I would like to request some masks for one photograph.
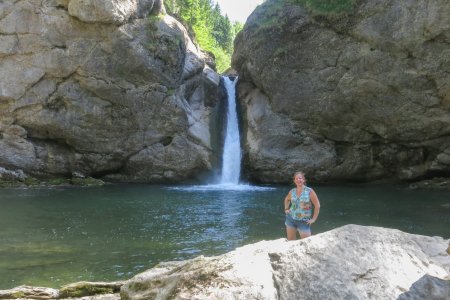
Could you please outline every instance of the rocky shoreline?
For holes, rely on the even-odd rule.
[[[438,177],[432,179],[420,181],[410,184],[409,187],[413,189],[435,189],[450,190],[450,178],[446,178]]]
[[[78,282],[64,286],[60,289],[41,287],[36,287],[23,285],[9,290],[0,291],[0,299],[59,299],[76,298],[89,297],[89,299],[120,299],[119,293],[120,289],[124,282]]]
[[[72,173],[71,176],[64,176],[45,178],[41,178],[32,176],[27,174],[21,170],[10,170],[0,167],[0,188],[17,188],[40,187],[69,186],[102,186],[108,184],[109,182],[96,178],[90,176],[86,176],[80,173],[76,172]]]
[[[21,188],[67,186],[101,186],[113,183],[114,182],[106,181],[101,179],[88,176],[86,177],[80,174],[74,174],[70,177],[45,178],[38,178],[27,175],[19,170],[17,171],[10,171],[0,167],[0,188]],[[384,185],[390,183],[395,184],[401,184],[411,189],[445,190],[450,190],[450,178],[438,177],[412,182],[383,182]],[[353,182],[353,184],[378,184],[375,182],[369,183]],[[346,182],[342,181],[347,184],[352,182]],[[319,184],[321,182],[315,182]]]
[[[439,237],[432,237],[405,233],[398,230],[369,226],[348,225],[301,240],[289,242],[285,239],[263,241],[238,248],[226,254],[214,257],[199,257],[185,261],[162,263],[126,281],[116,282],[81,282],[68,285],[58,289],[22,286],[13,289],[0,291],[0,299],[109,299],[299,299],[425,299],[447,299],[450,294],[450,241]]]

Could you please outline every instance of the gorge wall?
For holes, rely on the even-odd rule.
[[[244,29],[236,39],[232,65],[239,73],[238,96],[243,114],[244,168],[249,180],[260,182],[291,182],[293,171],[304,170],[309,178],[318,181],[353,180],[415,180],[450,175],[450,7],[447,0],[427,1],[348,0],[334,1],[335,7],[316,5],[323,2],[303,0],[268,0],[250,16]],[[14,0],[0,2],[0,179],[24,180],[28,176],[40,178],[90,176],[119,181],[152,182],[179,182],[194,178],[215,168],[217,155],[219,80],[209,57],[196,47],[183,26],[165,13],[162,0]]]
[[[212,168],[214,153],[210,132],[210,123],[217,104],[220,78],[207,62],[212,60],[195,46],[184,27],[177,21],[164,13],[163,0],[13,0],[0,2],[0,177],[20,180],[30,176],[41,178],[81,176],[92,176],[121,181],[169,182],[186,180]]]
[[[448,0],[369,1],[328,1],[333,6],[319,6],[327,1],[285,0],[268,0],[254,11],[236,40],[232,65],[239,73],[238,95],[243,113],[245,168],[250,179],[262,182],[291,182],[293,173],[298,170],[304,170],[309,178],[320,181],[349,180],[371,181],[383,179],[394,180],[414,180],[436,176],[450,177],[450,8]]]

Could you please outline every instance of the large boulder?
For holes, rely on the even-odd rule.
[[[353,225],[349,225],[302,240],[290,242],[284,239],[265,241],[242,247],[221,256],[213,257],[200,257],[182,262],[163,263],[131,279],[121,287],[121,299],[289,299],[394,299],[403,294],[404,299],[416,299],[425,292],[419,285],[426,278],[432,278],[426,282],[428,290],[432,291],[427,299],[444,299],[439,297],[449,289],[450,256],[446,252],[448,242],[439,237],[431,237],[408,234],[397,230]]]
[[[232,65],[239,73],[238,97],[242,108],[246,171],[252,180],[264,182],[290,182],[296,169],[306,171],[309,178],[320,181],[347,180],[373,181],[382,179],[393,180],[414,180],[450,174],[450,14],[450,7],[447,0],[425,0],[397,1],[385,0],[297,1],[269,0],[257,8],[249,18],[243,30],[236,39]]]
[[[412,300],[419,299],[435,300],[448,299],[450,287],[450,253],[446,251],[449,241],[439,237],[430,237],[405,233],[398,230],[367,226],[348,225],[298,241],[289,241],[282,239],[261,242],[244,246],[223,255],[214,257],[199,257],[185,261],[162,263],[124,282],[79,282],[65,286],[58,290],[38,287],[21,286],[8,290],[0,290],[0,299],[30,298],[35,299],[96,299],[101,300],[134,299],[138,300],[151,299],[256,299],[260,300],[291,299],[392,299]]]
[[[0,2],[0,167],[12,172],[22,172],[36,177],[79,176],[92,176],[124,181],[155,182],[183,181],[211,169],[214,151],[210,136],[210,119],[217,104],[220,77],[204,62],[209,59],[194,45],[185,28],[173,18],[165,14],[161,0],[24,0]]]

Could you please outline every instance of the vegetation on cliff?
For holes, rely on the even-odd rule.
[[[211,52],[215,56],[217,69],[220,73],[230,67],[231,57],[233,50],[233,42],[236,35],[244,26],[238,22],[231,22],[227,15],[223,16],[219,4],[214,4],[212,0],[172,0],[164,2],[168,13],[180,19],[195,33],[195,37],[200,47],[204,50]]]

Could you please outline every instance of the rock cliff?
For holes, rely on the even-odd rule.
[[[29,175],[41,178],[80,176],[91,176],[123,181],[156,182],[183,181],[211,168],[214,152],[210,134],[210,123],[218,98],[219,76],[206,63],[209,59],[194,45],[185,28],[178,21],[165,14],[162,0],[14,0],[0,2],[0,166],[8,176],[21,180]]]
[[[367,0],[349,1],[268,0],[254,11],[236,40],[232,65],[239,73],[238,97],[242,107],[246,168],[251,179],[263,182],[291,182],[294,170],[304,170],[309,178],[320,181],[347,180],[373,181],[382,179],[395,180],[413,180],[431,178],[435,176],[450,177],[450,6],[448,0],[373,1]]]
[[[348,225],[302,240],[289,242],[285,239],[266,241],[244,246],[226,254],[215,257],[199,257],[188,261],[163,263],[123,283],[81,283],[69,285],[59,290],[41,288],[23,287],[0,292],[0,298],[19,294],[28,298],[38,295],[50,299],[92,295],[96,293],[113,293],[89,299],[253,299],[265,300],[276,299],[424,299],[423,295],[427,300],[448,299],[450,288],[450,256],[446,251],[449,241],[438,237],[431,237],[408,234],[397,230],[365,226]],[[118,291],[120,286],[120,298]]]

